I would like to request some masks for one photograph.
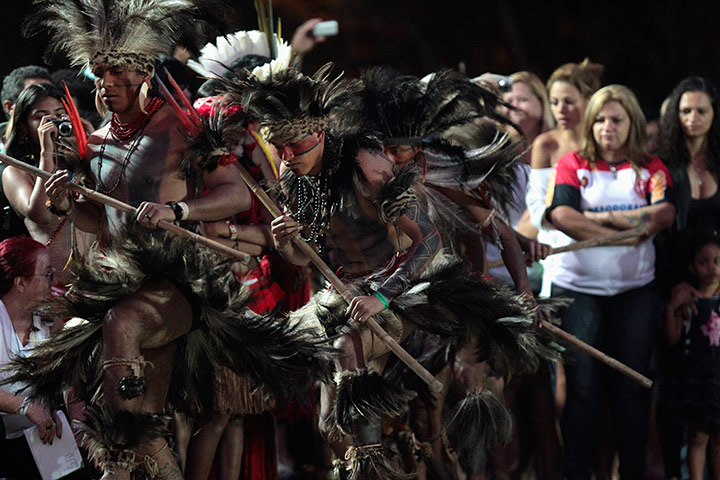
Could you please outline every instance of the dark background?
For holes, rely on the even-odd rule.
[[[315,17],[339,20],[340,34],[317,47],[306,59],[302,70],[309,73],[328,61],[335,61],[339,68],[351,75],[370,65],[391,65],[403,72],[422,76],[441,67],[457,67],[462,63],[471,77],[488,71],[505,74],[520,70],[532,70],[544,80],[561,63],[581,61],[585,57],[605,65],[604,84],[619,83],[631,86],[648,112],[656,111],[663,99],[678,81],[689,75],[704,75],[717,84],[720,77],[720,2],[658,0],[654,2],[571,2],[556,0],[543,1],[401,0],[274,0],[275,13],[283,20],[283,35],[288,41],[295,28],[305,19]],[[0,18],[0,38],[3,48],[0,76],[23,64],[41,63],[47,38],[23,39],[20,35],[20,24],[31,8],[31,0],[5,2]],[[253,1],[239,0],[230,15],[238,29],[252,29],[257,27]]]

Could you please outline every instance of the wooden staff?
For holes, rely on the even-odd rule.
[[[554,248],[550,255],[579,250],[593,247],[613,245],[629,238],[650,235],[646,227],[632,229],[626,230],[610,235],[576,242],[562,247]],[[488,263],[488,269],[496,268],[504,265],[502,259]]]
[[[614,369],[630,378],[648,389],[652,387],[653,383],[651,380],[623,363],[607,355],[601,351],[584,342],[573,335],[567,332],[547,321],[543,320],[542,327],[561,339],[573,345],[584,352],[594,357]]]
[[[622,363],[558,327],[547,321],[543,320],[541,326],[563,340],[627,376],[646,388],[651,388],[653,383],[650,379]],[[607,236],[581,241],[566,246],[555,248],[551,254],[580,250],[586,248],[611,245],[630,238],[649,235],[647,228],[643,227],[623,231]],[[488,268],[495,268],[503,265],[503,260],[488,263]]]
[[[236,250],[221,243],[190,231],[175,224],[161,219],[158,223],[158,227],[162,229],[182,237],[190,239],[219,253],[246,263],[250,259],[250,255]],[[89,189],[80,185],[70,183],[70,189],[75,191],[92,200],[128,213],[137,214],[137,209],[117,199]],[[17,168],[44,179],[47,179],[53,174],[3,154],[0,154],[0,161]]]
[[[393,353],[436,392],[440,392],[443,388],[443,384],[437,379],[391,337],[374,319],[370,318],[365,322],[370,328],[390,349]],[[297,233],[292,240],[311,261],[315,266],[344,298],[349,304],[353,297],[353,294],[334,272],[325,263],[310,245],[301,238]],[[241,176],[250,189],[267,209],[274,218],[284,215],[277,205],[261,187],[242,165],[238,165]]]

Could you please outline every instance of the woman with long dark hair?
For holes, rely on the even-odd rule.
[[[714,121],[718,105],[717,91],[710,81],[700,77],[690,77],[681,81],[671,93],[661,124],[661,156],[669,168],[676,186],[677,226],[678,231],[700,227],[716,229],[720,226],[720,189],[718,189],[718,173],[720,169],[720,122]]]
[[[28,86],[19,96],[10,122],[6,139],[6,150],[8,155],[49,172],[66,167],[58,164],[57,149],[58,125],[61,120],[67,122],[66,112],[62,102],[63,95],[58,89],[50,85],[38,84]],[[59,283],[64,283],[65,279],[62,270],[68,259],[71,249],[71,229],[64,212],[48,210],[48,198],[45,192],[44,180],[15,167],[9,166],[1,169],[2,192],[15,213],[22,219],[30,236],[48,247],[51,258],[51,264],[57,269]],[[68,129],[69,123],[65,123],[64,128]],[[68,134],[68,130],[63,130],[63,134]]]
[[[700,296],[686,276],[686,264],[678,253],[683,251],[689,240],[702,232],[717,231],[720,225],[720,190],[718,182],[720,175],[720,123],[714,118],[718,108],[718,94],[712,83],[701,77],[690,77],[681,81],[672,91],[666,102],[667,107],[661,119],[660,155],[668,166],[675,187],[676,219],[674,226],[656,239],[658,254],[658,281],[661,294],[668,303],[667,309],[672,315],[684,313],[687,304],[697,316],[695,303],[691,300]],[[681,478],[681,452],[684,427],[676,421],[678,414],[674,409],[675,386],[682,374],[678,368],[682,353],[682,346],[661,346],[659,360],[658,399],[656,414],[658,431],[663,453],[666,478]]]

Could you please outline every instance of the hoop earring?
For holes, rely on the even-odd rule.
[[[142,86],[140,87],[139,96],[138,94],[139,107],[143,114],[147,114],[145,109],[147,101],[147,97],[149,86],[147,82],[143,82]]]
[[[101,117],[105,117],[105,116],[107,112],[106,107],[104,103],[100,94],[99,90],[96,90],[95,101],[95,106],[97,111],[100,115]]]

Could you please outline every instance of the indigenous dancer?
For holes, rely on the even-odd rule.
[[[30,22],[30,32],[46,26],[52,28],[56,48],[67,51],[73,66],[87,65],[96,77],[98,106],[113,112],[110,124],[91,135],[83,158],[92,171],[97,191],[138,207],[135,219],[117,210],[73,198],[69,193],[70,173],[58,172],[46,182],[46,192],[55,209],[86,231],[96,232],[101,243],[88,257],[74,265],[73,287],[54,310],[65,316],[77,316],[89,321],[62,333],[21,365],[19,375],[34,387],[33,395],[51,403],[64,387],[71,386],[79,398],[88,404],[83,432],[92,458],[109,478],[149,477],[180,478],[181,474],[166,441],[166,406],[201,417],[212,416],[218,367],[226,366],[264,386],[279,399],[294,393],[296,379],[305,385],[327,361],[322,355],[328,350],[298,328],[254,315],[246,307],[247,292],[222,260],[186,240],[166,238],[151,231],[161,221],[219,220],[249,207],[250,197],[233,165],[223,165],[209,157],[202,168],[196,161],[195,174],[186,179],[179,172],[187,148],[181,121],[161,99],[149,94],[155,54],[170,49],[182,29],[186,32],[197,24],[193,2],[182,0],[150,0],[127,2],[79,2],[59,0],[40,3]],[[195,188],[209,191],[204,197],[194,197]]]
[[[515,233],[500,217],[513,198],[510,186],[517,158],[516,147],[501,130],[509,125],[507,120],[495,114],[499,99],[461,75],[448,70],[435,73],[427,82],[375,67],[362,76],[363,89],[350,99],[343,112],[361,122],[379,138],[386,154],[395,164],[399,177],[407,177],[407,170],[420,167],[423,173],[414,188],[433,220],[444,234],[443,240],[458,254],[471,260],[480,274],[486,271],[482,235],[487,236],[501,247],[504,260],[519,292],[524,293],[530,305],[535,306],[526,271],[523,249],[529,250],[530,255],[547,254],[547,249]],[[470,341],[456,346],[452,369],[456,393],[465,398],[460,405],[486,398],[490,393],[482,389],[488,365],[477,361],[477,341]],[[433,452],[428,467],[442,477],[443,444],[440,418],[445,398],[439,395],[433,402],[418,402],[413,428],[421,441],[430,439]],[[467,423],[455,421],[448,425],[449,438],[460,455],[460,462],[471,479],[484,473],[483,450],[467,443]],[[436,348],[437,339],[425,338],[425,349]],[[536,321],[542,318],[541,310],[536,308]]]
[[[322,292],[293,316],[320,323],[342,353],[336,364],[336,382],[322,385],[321,428],[339,460],[345,454],[346,462],[337,461],[342,478],[396,478],[400,475],[382,446],[381,423],[383,415],[396,416],[404,412],[414,394],[401,383],[391,384],[380,376],[389,350],[363,323],[378,313],[387,332],[400,341],[418,327],[445,337],[465,337],[474,333],[482,338],[482,349],[486,354],[501,356],[508,364],[521,363],[535,356],[540,348],[530,328],[532,311],[524,300],[504,290],[467,276],[465,266],[440,254],[441,242],[438,231],[419,206],[412,189],[394,181],[393,163],[381,153],[380,146],[363,135],[356,125],[335,124],[330,116],[345,94],[356,88],[356,83],[329,79],[329,65],[310,78],[290,69],[263,80],[253,77],[238,80],[231,92],[261,122],[263,135],[279,150],[282,159],[281,192],[289,214],[276,218],[271,225],[276,246],[285,258],[299,265],[309,261],[290,241],[297,234],[312,242],[341,272],[342,278],[355,280],[356,293],[348,308],[336,291]]]

